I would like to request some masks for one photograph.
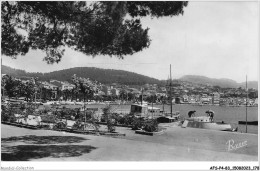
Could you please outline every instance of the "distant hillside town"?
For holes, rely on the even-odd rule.
[[[93,95],[86,98],[83,94],[76,89],[75,83],[71,82],[52,79],[45,81],[32,77],[24,77],[16,78],[2,73],[2,79],[1,92],[3,97],[22,99],[29,101],[45,102],[48,101],[64,101],[79,102],[84,101],[95,103],[101,102],[120,103],[130,103],[144,101],[156,104],[170,104],[172,98],[172,103],[179,104],[206,105],[244,106],[247,104],[249,106],[258,106],[258,90],[251,88],[247,90],[244,88],[223,88],[219,86],[206,85],[177,80],[173,80],[170,87],[170,80],[166,81],[164,85],[153,84],[133,85],[126,85],[118,83],[106,84],[102,83],[98,83],[98,87],[97,91],[93,92]]]

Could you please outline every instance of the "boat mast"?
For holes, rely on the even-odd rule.
[[[165,114],[164,111],[164,105],[165,97],[163,95],[163,102],[162,100],[163,108],[163,114]]]
[[[247,74],[246,76],[246,134],[247,132],[247,109],[248,99],[248,95],[247,82]]]
[[[171,63],[170,65],[170,97],[171,111],[171,118],[172,116],[172,83],[171,70]]]
[[[143,103],[143,88],[141,88],[141,106]]]

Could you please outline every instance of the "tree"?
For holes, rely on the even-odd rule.
[[[72,80],[75,85],[75,89],[83,94],[84,106],[83,105],[84,110],[85,120],[85,124],[86,126],[87,118],[85,103],[86,99],[89,99],[94,97],[94,93],[96,93],[98,92],[100,88],[100,84],[99,84],[95,81],[93,81],[87,78],[87,79],[85,78],[77,77],[75,73],[72,77]]]
[[[99,84],[95,81],[89,80],[91,79],[85,78],[77,77],[75,73],[72,77],[72,80],[75,86],[76,91],[77,91],[83,94],[83,99],[85,103],[86,99],[92,99],[94,97],[94,93],[98,93],[98,92],[100,89],[100,84]]]
[[[125,89],[121,89],[119,92],[119,98],[122,100],[127,100],[127,91]]]
[[[133,101],[135,98],[134,94],[132,92],[128,92],[127,97],[128,95],[128,100],[131,101]]]
[[[250,92],[249,90],[248,96],[251,100],[252,99],[258,98],[258,91],[255,91],[251,90]]]
[[[136,1],[104,2],[66,1],[3,1],[1,5],[1,24],[2,28],[1,47],[1,53],[7,56],[14,57],[27,54],[31,49],[36,50],[41,50],[46,52],[44,59],[48,63],[60,62],[66,46],[87,55],[103,55],[116,56],[121,59],[126,55],[133,54],[149,47],[150,43],[148,32],[149,28],[143,29],[140,21],[140,17],[150,16],[155,17],[171,16],[183,14],[183,9],[187,6],[188,2],[167,1],[165,2],[148,2],[144,1],[140,2]]]
[[[36,92],[36,87],[33,81],[34,80],[31,80],[25,83],[23,83],[20,85],[21,93],[22,96],[25,96],[27,102],[28,102],[30,98],[30,101],[33,101],[33,98]]]
[[[13,111],[14,109],[10,107],[3,105],[1,105],[1,121],[15,122],[16,120],[15,116],[14,115],[14,111]]]
[[[42,97],[44,101],[49,100],[51,100],[52,95],[52,91],[53,90],[42,87],[42,91],[41,89],[42,93]]]
[[[105,118],[105,123],[106,121],[107,125],[108,132],[114,132],[116,128],[115,127],[115,118],[114,120],[113,115],[111,110],[111,106],[107,105],[109,106],[107,106],[104,108],[103,109],[103,114]]]
[[[19,88],[21,84],[21,81],[14,78],[8,75],[4,75],[2,78],[2,86],[4,87],[4,91],[5,91],[9,98],[12,97],[17,97],[19,94]]]
[[[62,90],[63,100],[67,101],[69,99],[73,100],[72,99],[72,90],[66,89],[64,90]]]
[[[152,94],[146,98],[146,102],[147,101],[150,103],[156,103],[157,100],[157,96],[154,94]]]

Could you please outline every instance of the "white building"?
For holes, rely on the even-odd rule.
[[[76,87],[74,86],[76,85],[71,84],[67,82],[61,82],[62,86],[61,84],[61,88],[62,92],[64,90],[70,90]]]
[[[201,103],[205,104],[209,104],[210,100],[210,99],[207,94],[202,94],[201,101]]]

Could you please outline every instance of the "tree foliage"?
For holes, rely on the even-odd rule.
[[[1,121],[15,122],[16,120],[14,114],[14,112],[12,108],[4,105],[1,105]]]
[[[88,99],[93,98],[94,94],[97,93],[100,89],[101,84],[100,83],[99,85],[97,81],[93,81],[88,78],[77,77],[75,73],[72,77],[72,80],[75,86],[75,91],[81,92],[82,93],[84,97],[84,102],[86,98]]]
[[[28,53],[30,49],[39,50],[46,52],[44,59],[48,63],[60,62],[65,50],[65,46],[88,55],[103,55],[116,56],[119,58],[129,54],[133,54],[142,50],[150,46],[150,41],[148,33],[149,28],[143,29],[140,21],[140,17],[150,16],[155,17],[171,16],[183,14],[183,8],[187,6],[187,2],[146,2],[128,1],[112,2],[96,2],[74,1],[3,1],[1,7],[2,32],[1,43],[1,53],[8,56],[15,57],[18,55],[24,55]]]
[[[28,102],[29,98],[32,102],[33,98],[33,95],[37,92],[36,88],[37,90],[36,84],[35,86],[34,80],[31,80],[25,83],[22,83],[20,87],[21,91],[21,96],[27,97],[26,98]]]
[[[19,95],[19,89],[21,82],[18,80],[17,80],[11,76],[7,75],[4,75],[2,78],[1,87],[4,87],[5,93],[6,93],[8,97],[16,97],[17,95],[18,93]]]
[[[26,82],[23,82],[20,80],[8,75],[4,75],[2,78],[1,86],[5,89],[4,90],[8,97],[16,97],[14,98],[21,97],[25,97],[28,102],[30,98],[31,102],[33,100],[33,96],[37,91],[39,85],[37,85],[37,78],[33,78],[30,80]]]

